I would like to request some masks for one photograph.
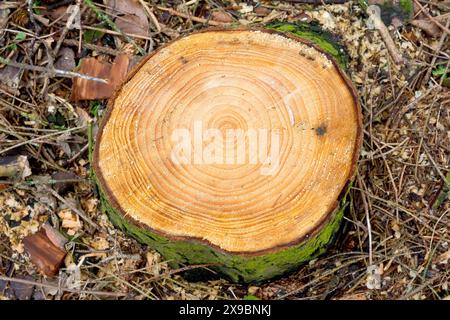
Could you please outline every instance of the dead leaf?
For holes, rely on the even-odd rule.
[[[76,120],[76,122],[77,126],[84,127],[86,127],[92,120],[93,119],[89,116],[88,112],[81,108],[77,106],[75,110],[75,111],[78,116]]]
[[[54,21],[58,19],[62,22],[67,22],[67,20],[69,17],[68,13],[67,15],[67,10],[68,6],[63,6],[50,10],[45,10],[44,9],[43,14],[49,17],[51,21]]]
[[[58,58],[54,65],[55,68],[58,69],[68,71],[72,71],[75,67],[76,66],[75,61],[75,56],[74,52],[71,48],[65,47],[64,47],[59,50]]]
[[[441,34],[441,30],[440,29],[436,24],[431,21],[427,19],[415,19],[410,22],[410,24],[424,31],[428,36],[432,37],[436,37],[440,35]]]
[[[441,264],[447,264],[450,259],[450,250],[448,250],[448,251],[442,254],[438,257],[438,263]]]
[[[17,282],[13,281],[10,281],[10,286],[14,294],[14,295],[17,300],[30,300],[31,297],[34,289],[34,285],[30,284]],[[18,276],[15,278],[23,280],[34,281],[33,277],[27,275],[25,276]]]
[[[72,181],[64,181],[67,180],[74,180],[78,178],[78,176],[71,172],[67,172],[61,171],[55,173],[51,176],[53,180],[57,180],[61,182],[56,182],[53,186],[54,190],[61,194],[65,192],[72,186],[74,182]]]
[[[271,10],[265,7],[257,6],[259,7],[254,8],[254,13],[258,16],[265,16],[269,14],[270,14]]]
[[[114,21],[119,29],[124,33],[133,34],[144,36],[148,36],[149,30],[149,23],[148,18],[143,7],[138,0],[104,0],[105,5],[108,7],[107,12],[114,17]]]
[[[233,17],[228,12],[219,10],[221,11],[213,11],[211,14],[211,19],[218,22],[225,23],[229,23],[233,22]]]
[[[20,83],[24,70],[19,68],[8,65],[1,69],[0,70],[0,83],[3,83],[7,89],[10,93],[16,93]]]
[[[127,73],[130,58],[126,55],[118,55],[113,64],[101,62],[95,58],[88,58],[82,59],[81,66],[79,72],[80,73],[108,80],[107,84],[102,83],[95,81],[78,78],[74,79],[72,87],[72,91],[71,100],[75,101],[84,100],[91,100],[106,99],[111,97],[115,90],[125,78]]]

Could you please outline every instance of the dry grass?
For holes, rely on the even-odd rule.
[[[104,102],[69,104],[71,80],[55,76],[51,69],[54,62],[51,52],[57,43],[77,49],[79,30],[66,30],[63,38],[57,31],[66,24],[62,21],[52,21],[48,27],[35,19],[30,20],[25,4],[13,3],[10,7],[10,17],[1,31],[0,56],[43,68],[48,71],[23,71],[12,77],[17,85],[3,81],[0,85],[0,155],[19,154],[28,156],[33,174],[28,180],[17,183],[1,180],[0,203],[0,298],[63,299],[206,299],[241,298],[248,294],[268,299],[441,299],[449,296],[450,267],[449,200],[438,200],[448,186],[450,133],[449,92],[431,72],[439,65],[448,68],[448,41],[445,34],[432,39],[413,27],[407,26],[391,33],[400,52],[408,61],[404,68],[394,65],[378,33],[365,27],[364,15],[356,4],[319,6],[315,8],[280,1],[261,5],[259,16],[246,7],[234,10],[231,2],[208,0],[204,1],[170,1],[171,5],[146,1],[152,33],[147,37],[120,36],[119,32],[107,30],[104,40],[84,47],[80,55],[96,55],[105,60],[110,60],[120,51],[138,52],[137,46],[148,52],[170,40],[211,24],[204,16],[207,11],[228,9],[235,23],[257,25],[273,20],[295,21],[304,13],[317,20],[326,28],[340,35],[351,57],[350,74],[360,94],[364,116],[364,143],[357,176],[351,194],[352,201],[346,216],[342,231],[335,244],[325,255],[302,267],[295,273],[259,286],[241,286],[218,280],[189,281],[179,275],[187,270],[172,270],[157,254],[114,229],[99,207],[98,196],[89,178],[89,156],[88,119],[94,118],[94,132],[98,119],[97,112],[104,110]],[[71,234],[65,266],[56,279],[46,279],[39,275],[23,249],[22,238],[38,230],[39,226],[47,220],[66,234]],[[48,192],[49,176],[56,172],[69,172],[75,175],[65,177],[73,186],[61,194]],[[82,26],[100,29],[112,29],[99,24],[95,13],[82,3]],[[65,210],[81,212],[88,219],[81,219],[70,229],[61,225],[67,217],[59,213]],[[432,6],[432,15],[443,14],[437,6],[422,1],[423,6]],[[172,9],[163,11],[152,6],[156,4]],[[17,50],[5,49],[13,44]]]

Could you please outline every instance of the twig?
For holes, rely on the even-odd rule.
[[[86,5],[92,10],[94,11],[98,18],[104,22],[115,31],[120,33],[126,40],[136,48],[141,55],[144,55],[145,53],[144,49],[137,45],[135,41],[130,37],[122,32],[117,26],[110,18],[108,15],[100,11],[96,6],[91,0],[83,0]]]
[[[75,5],[71,5],[67,7],[66,13],[70,13],[70,15],[64,27],[56,45],[54,50],[53,55],[56,58],[58,55],[59,50],[66,36],[67,32],[71,29],[73,29],[77,15],[80,15],[80,7],[78,3]]]
[[[367,201],[365,193],[361,193],[361,197],[363,202],[364,208],[366,215],[367,231],[369,243],[369,265],[373,265],[372,236],[372,231],[370,219],[370,214],[369,207]],[[366,187],[364,183],[361,178],[360,174],[358,172],[357,177],[358,183],[361,189],[366,189]]]
[[[80,151],[77,152],[73,157],[68,160],[67,159],[67,164],[69,164],[73,162],[81,155],[88,150],[89,144],[87,144],[81,148]]]
[[[186,266],[178,269],[171,270],[165,273],[154,276],[151,277],[146,279],[139,284],[145,284],[154,281],[158,280],[164,277],[169,277],[175,274],[176,274],[187,271],[200,268],[204,268],[212,272],[215,272],[207,267],[216,266],[219,264],[215,263],[217,264],[202,264]]]
[[[156,8],[161,11],[164,11],[169,13],[169,14],[181,17],[185,19],[190,19],[193,21],[201,23],[208,24],[214,26],[227,26],[231,24],[227,23],[222,23],[215,21],[197,17],[182,13],[175,10],[171,8],[167,8],[158,6]]]
[[[8,65],[22,69],[33,71],[49,73],[58,76],[70,78],[76,77],[88,80],[95,81],[103,83],[108,83],[107,79],[103,79],[87,75],[74,72],[57,69],[51,69],[43,67],[33,65],[29,65],[21,63],[11,61],[7,59],[0,57],[0,64],[4,64]]]
[[[30,22],[34,25],[36,25],[34,18],[33,11],[33,1],[31,0],[27,0],[27,9],[30,20]]]
[[[61,291],[74,293],[89,294],[101,296],[107,296],[122,297],[127,295],[124,293],[116,292],[94,291],[78,289],[73,289],[61,287],[57,285],[55,285],[48,283],[42,283],[40,282],[23,279],[14,278],[0,275],[0,280],[9,282],[13,282],[18,283],[30,285],[42,287],[54,289],[57,289]]]
[[[82,129],[86,128],[84,127],[74,127],[76,128],[71,128],[67,130],[59,132],[56,132],[41,136],[34,138],[35,139],[26,140],[10,147],[0,150],[0,154],[7,152],[23,145],[29,144],[51,137],[70,132],[76,131]]]
[[[40,185],[44,184],[53,185],[59,183],[78,183],[85,182],[88,180],[80,178],[78,179],[60,179],[56,180],[54,179],[50,179],[47,181],[40,181],[28,180],[21,182],[17,182],[6,180],[0,180],[0,184],[8,184],[13,185],[16,187],[27,186],[31,186],[39,184]]]
[[[375,5],[371,5],[366,10],[369,17],[368,23],[373,24],[373,27],[378,30],[385,44],[388,51],[396,64],[400,65],[404,64],[404,60],[400,53],[399,53],[393,40],[389,33],[389,32],[383,21],[381,19],[380,12],[380,8]]]
[[[425,76],[423,80],[423,83],[427,83],[431,76],[432,70],[437,60],[438,52],[440,51],[444,44],[447,36],[447,33],[443,33],[435,50],[436,54],[436,55],[433,56],[432,60]],[[447,30],[450,24],[450,19],[448,19],[446,25]]]
[[[447,34],[450,35],[450,31],[447,23],[447,26],[442,25],[437,19],[429,14],[420,3],[419,1],[415,0],[413,1],[418,5],[421,10],[427,17]]]
[[[108,34],[115,35],[123,36],[124,35],[128,37],[136,38],[137,39],[152,40],[152,38],[147,36],[144,36],[136,34],[119,32],[101,28],[94,27],[86,25],[82,25],[83,30],[84,29],[97,31]]]
[[[88,128],[87,132],[88,138],[88,158],[90,166],[89,172],[91,180],[94,181],[95,181],[95,177],[93,169],[93,145],[94,143],[93,138],[94,140],[93,133],[93,121],[90,119],[88,122]]]
[[[121,52],[117,50],[106,47],[96,45],[87,43],[83,43],[82,46],[90,50],[92,50],[96,51],[100,53],[104,53],[109,55],[116,56],[121,54]],[[78,47],[79,43],[77,40],[69,39],[64,39],[63,42],[65,45]]]
[[[162,29],[157,19],[152,10],[153,9],[150,9],[147,3],[142,0],[139,0],[139,1],[146,11],[150,18],[150,19],[158,32],[161,32]]]
[[[439,167],[431,155],[429,150],[425,143],[423,146],[423,147],[426,154],[428,158],[433,165],[438,174],[441,178],[443,181],[445,185],[449,186],[449,184],[446,177],[439,168]]]

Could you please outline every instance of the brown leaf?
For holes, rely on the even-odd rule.
[[[66,23],[69,16],[67,13],[67,10],[68,6],[62,6],[51,10],[43,10],[43,14],[49,17],[51,21],[53,21],[59,19],[59,21]]]
[[[57,60],[53,66],[57,69],[68,71],[72,71],[75,67],[76,66],[75,61],[75,55],[73,50],[69,48],[65,47],[64,47],[59,50],[59,56]]]
[[[82,59],[81,66],[79,73],[88,75],[108,80],[107,84],[95,81],[78,78],[74,79],[72,89],[71,100],[75,101],[82,100],[89,100],[106,99],[112,96],[115,90],[121,83],[124,80],[127,73],[130,58],[126,55],[118,55],[113,64],[101,62],[94,58],[88,58]]]
[[[10,281],[10,286],[14,294],[14,295],[17,300],[30,300],[31,297],[33,293],[34,287],[34,285],[12,281]],[[34,281],[33,277],[26,275],[28,276],[18,276],[15,278],[19,279],[31,281]]]
[[[114,21],[119,29],[124,33],[133,34],[144,36],[148,36],[149,26],[149,22],[144,8],[138,0],[104,0],[105,5],[108,7],[107,12],[115,17]]]
[[[233,17],[228,12],[222,11],[213,11],[211,14],[211,16],[212,20],[223,23],[229,23],[233,22]]]
[[[64,181],[67,180],[74,180],[78,178],[78,176],[71,172],[67,172],[61,171],[53,174],[52,174],[51,178],[54,180],[61,180],[61,182],[56,182],[53,186],[54,190],[61,194],[62,193],[66,192],[74,183],[73,181]]]
[[[0,70],[0,83],[2,83],[7,87],[11,89],[9,89],[12,93],[17,91],[19,87],[21,77],[22,77],[23,72],[24,71],[19,68],[8,65],[1,69]]]
[[[259,6],[253,9],[254,13],[258,16],[265,16],[269,14],[270,14],[271,10],[265,7],[264,7]]]
[[[410,24],[423,30],[428,36],[432,37],[436,37],[440,35],[441,31],[439,27],[434,23],[431,21],[427,19],[415,19],[410,22]]]

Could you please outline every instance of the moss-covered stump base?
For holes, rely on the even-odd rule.
[[[134,71],[109,103],[97,137],[93,164],[104,208],[109,214],[113,223],[143,243],[157,250],[174,267],[187,264],[205,264],[236,282],[259,282],[285,273],[322,253],[331,241],[343,216],[346,192],[354,173],[361,142],[361,119],[360,108],[353,87],[341,69],[346,60],[339,55],[344,51],[328,35],[315,30],[309,34],[303,26],[283,26],[278,24],[266,29],[207,30],[190,35],[168,44],[147,57]],[[303,34],[302,39],[292,34]]]
[[[342,199],[342,206],[332,214],[331,219],[324,226],[319,233],[311,237],[304,242],[280,251],[260,256],[244,256],[228,254],[200,243],[181,241],[174,241],[156,234],[150,231],[136,226],[128,221],[107,202],[102,195],[102,209],[108,213],[112,223],[126,233],[159,252],[168,262],[172,268],[178,268],[187,265],[200,265],[207,264],[210,269],[217,271],[226,276],[230,281],[238,283],[258,283],[294,270],[301,264],[315,258],[325,252],[339,228],[346,206],[346,200]]]

